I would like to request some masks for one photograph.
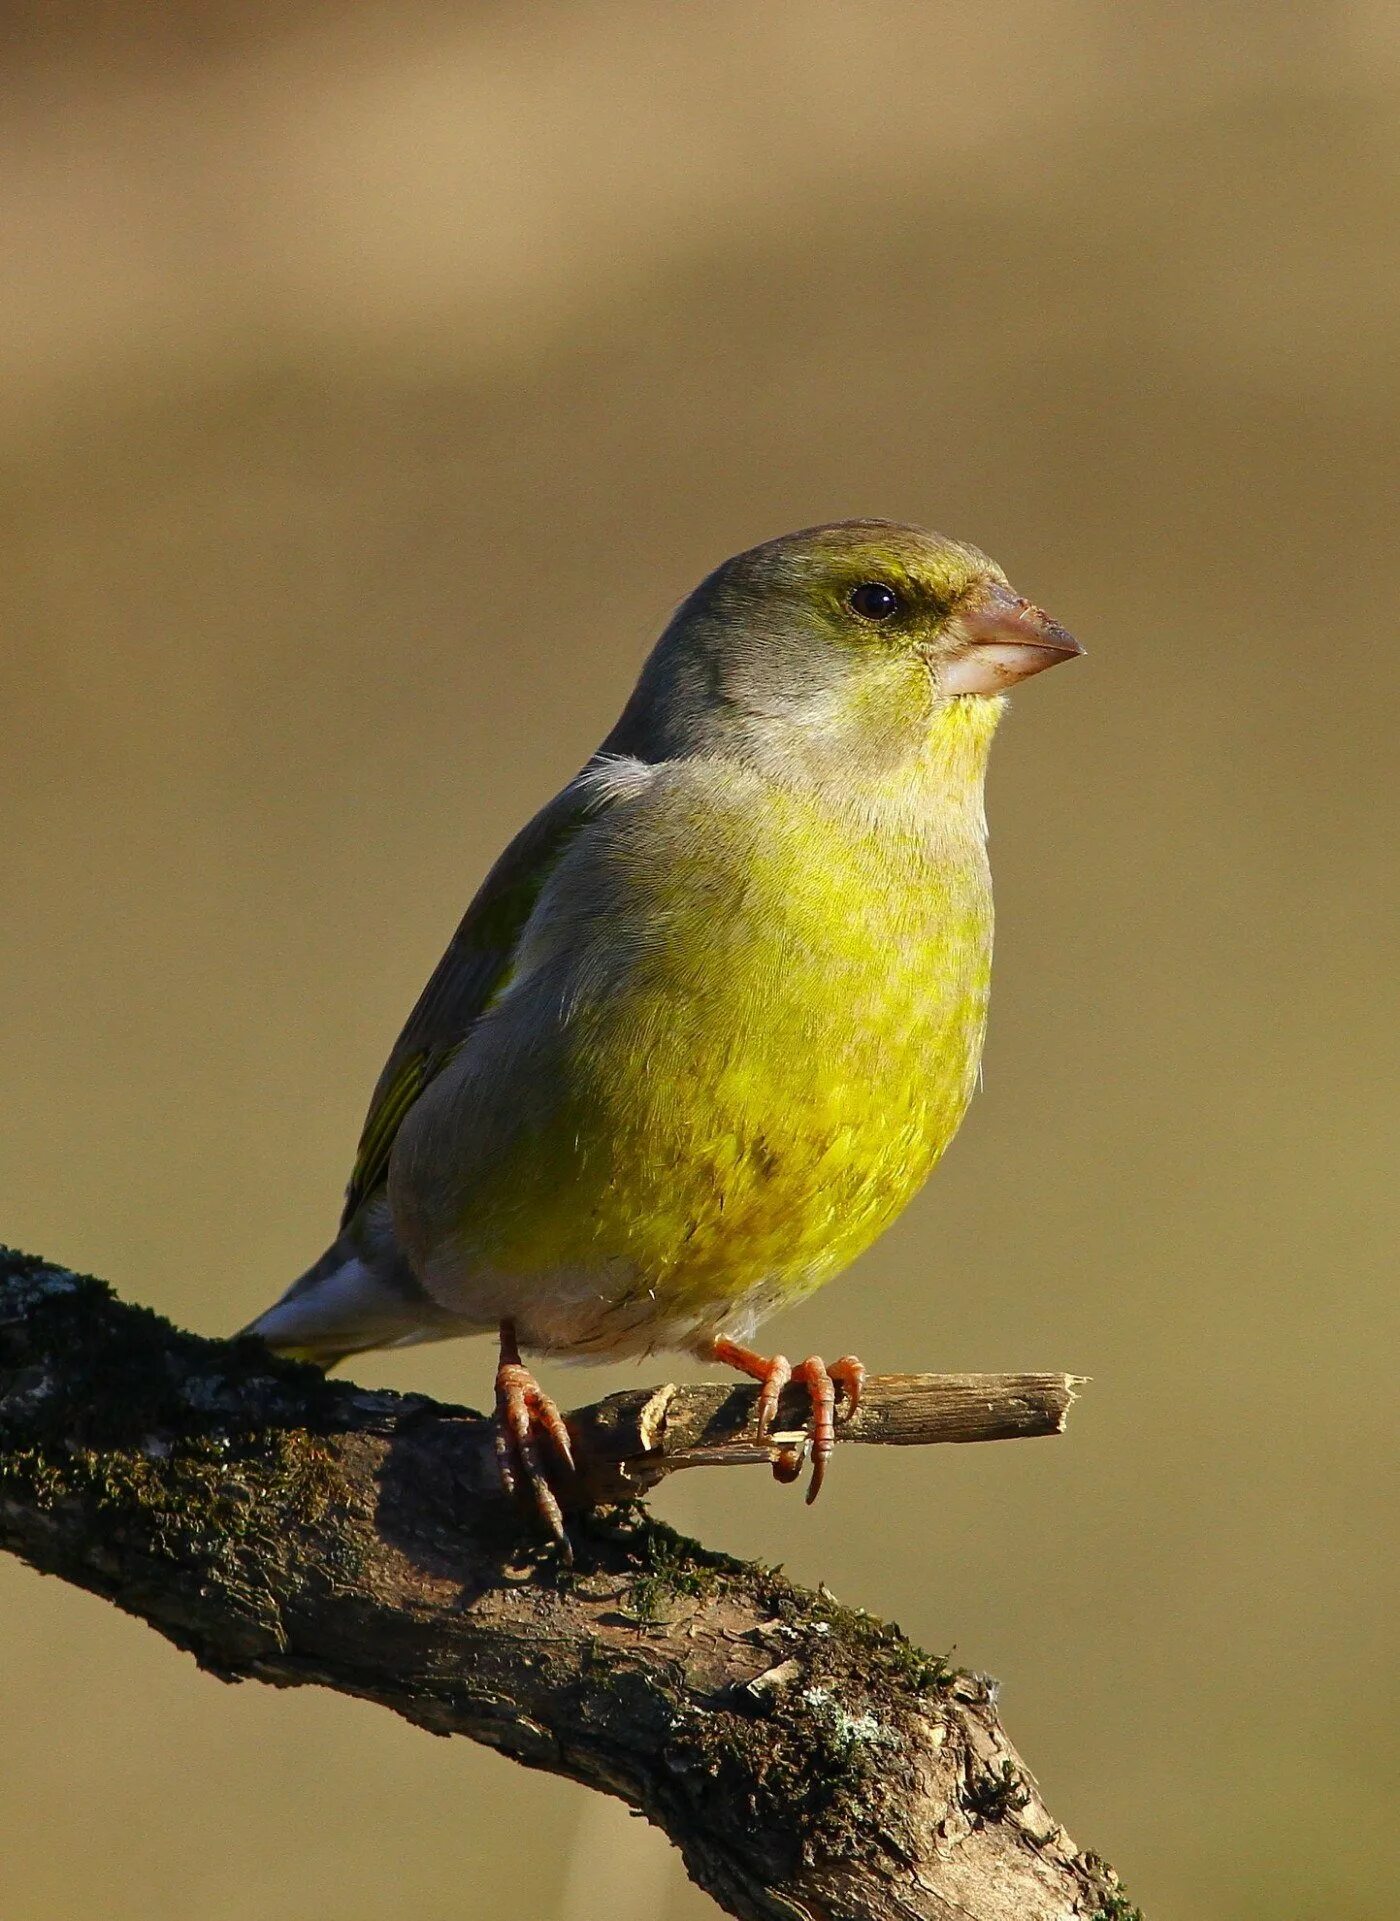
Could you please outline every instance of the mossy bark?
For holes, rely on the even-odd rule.
[[[222,1678],[323,1685],[378,1702],[437,1734],[462,1734],[626,1800],[671,1836],[694,1879],[731,1913],[751,1921],[1057,1921],[1127,1912],[1115,1876],[1065,1837],[1002,1731],[989,1684],[921,1654],[898,1631],[763,1569],[714,1554],[627,1509],[594,1519],[569,1570],[532,1545],[493,1481],[480,1417],[466,1410],[356,1387],[271,1358],[258,1342],[204,1342],[114,1298],[103,1284],[0,1251],[0,1546],[137,1614]]]

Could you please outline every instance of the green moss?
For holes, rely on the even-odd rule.
[[[644,1565],[628,1591],[638,1618],[665,1618],[679,1596],[704,1598],[725,1574],[726,1591],[737,1580],[750,1603],[778,1627],[772,1658],[795,1657],[801,1672],[787,1685],[767,1694],[740,1687],[708,1711],[673,1726],[666,1744],[666,1768],[708,1807],[717,1793],[739,1809],[743,1830],[756,1844],[800,1856],[820,1832],[822,1850],[858,1858],[873,1848],[872,1835],[897,1833],[907,1794],[903,1786],[904,1725],[911,1687],[922,1692],[945,1685],[948,1666],[921,1653],[894,1627],[842,1606],[829,1594],[814,1597],[797,1588],[780,1572],[714,1555],[652,1522],[631,1536]]]
[[[945,1691],[960,1673],[944,1656],[930,1655],[911,1641],[895,1624],[885,1622],[860,1610],[842,1609],[840,1625],[844,1634],[873,1659],[879,1671],[886,1677],[922,1695]]]
[[[1089,1921],[1145,1921],[1141,1909],[1129,1902],[1125,1895],[1116,1892],[1106,1897]]]
[[[245,1437],[237,1449],[213,1436],[186,1438],[153,1456],[139,1451],[103,1451],[74,1444],[61,1451],[28,1445],[0,1452],[0,1484],[23,1489],[26,1499],[41,1510],[52,1511],[61,1504],[80,1503],[96,1514],[119,1514],[125,1526],[144,1526],[153,1546],[171,1547],[178,1539],[182,1555],[222,1559],[254,1534],[263,1542],[268,1528],[266,1479],[270,1468],[278,1527],[313,1525],[324,1516],[340,1485],[328,1451],[276,1431]],[[255,1462],[260,1485],[255,1500],[237,1472],[245,1461]]]
[[[969,1781],[962,1794],[963,1807],[977,1819],[999,1821],[1009,1813],[1019,1812],[1029,1805],[1031,1796],[1029,1788],[1012,1761],[1006,1760],[999,1770],[985,1770]]]
[[[785,1690],[766,1713],[709,1713],[673,1730],[666,1749],[667,1770],[684,1780],[700,1806],[729,1805],[737,1809],[744,1832],[758,1847],[780,1849],[801,1860],[819,1839],[823,1854],[858,1858],[881,1845],[875,1838],[896,1828],[903,1796],[898,1763],[902,1737],[861,1698],[849,1703],[819,1684]]]
[[[635,1618],[650,1625],[667,1621],[676,1603],[686,1599],[701,1600],[714,1591],[722,1570],[721,1559],[665,1525],[648,1519],[636,1529],[631,1543],[640,1553],[644,1566],[629,1587],[629,1609]]]
[[[844,1606],[823,1586],[812,1596],[783,1581],[783,1592],[774,1596],[779,1617],[798,1629],[817,1630],[860,1656],[859,1666],[866,1676],[921,1695],[944,1693],[964,1674],[944,1657],[931,1655],[912,1642],[899,1627],[865,1611]]]
[[[30,1447],[8,1448],[0,1453],[0,1490],[7,1486],[22,1493],[27,1502],[41,1512],[52,1512],[68,1494],[68,1476],[51,1461],[45,1451]]]
[[[80,1509],[87,1533],[100,1542],[104,1519],[119,1531],[123,1561],[133,1549],[155,1561],[172,1561],[227,1589],[240,1615],[259,1623],[272,1613],[256,1571],[288,1547],[300,1529],[314,1529],[344,1492],[331,1435],[346,1424],[342,1387],[326,1383],[316,1371],[277,1364],[257,1342],[212,1344],[182,1333],[150,1311],[122,1304],[100,1283],[0,1249],[0,1483],[43,1512]],[[336,1578],[353,1579],[357,1569],[342,1565],[352,1554],[341,1552]]]
[[[1091,1882],[1091,1897],[1097,1904],[1091,1912],[1086,1911],[1087,1921],[1144,1921],[1141,1909],[1129,1900],[1115,1871],[1102,1857],[1090,1850],[1084,1850],[1077,1856],[1075,1865]]]

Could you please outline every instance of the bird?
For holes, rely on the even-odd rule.
[[[899,522],[852,519],[773,538],[725,560],[675,610],[602,746],[505,848],[476,894],[398,1037],[370,1100],[336,1238],[323,1256],[246,1329],[281,1354],[328,1367],[360,1351],[488,1331],[498,1340],[494,1428],[501,1482],[568,1548],[556,1481],[574,1466],[568,1427],[526,1357],[605,1360],[677,1349],[757,1379],[756,1437],[766,1442],[787,1381],[806,1386],[811,1414],[802,1447],[774,1447],[774,1474],[792,1481],[810,1457],[809,1502],[821,1488],[841,1417],[857,1408],[866,1371],[856,1355],[791,1363],[750,1345],[761,1323],[848,1267],[908,1205],[954,1137],[980,1076],[994,934],[983,778],[1009,687],[1084,650],[976,547]]]

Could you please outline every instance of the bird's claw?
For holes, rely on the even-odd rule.
[[[866,1370],[857,1356],[844,1355],[828,1368],[820,1356],[811,1356],[794,1367],[784,1355],[765,1357],[727,1341],[718,1341],[711,1352],[714,1359],[739,1369],[762,1384],[755,1418],[757,1440],[766,1440],[776,1417],[780,1395],[791,1380],[806,1386],[812,1409],[809,1431],[801,1447],[780,1446],[771,1459],[774,1478],[785,1484],[798,1479],[809,1450],[813,1468],[806,1499],[809,1506],[821,1490],[835,1441],[837,1385],[843,1390],[842,1420],[849,1421],[859,1406]]]
[[[496,1376],[495,1450],[501,1485],[509,1498],[525,1497],[526,1492],[566,1561],[572,1558],[561,1506],[541,1454],[541,1439],[572,1474],[575,1465],[570,1437],[560,1410],[521,1362],[514,1341],[503,1332],[501,1357]]]

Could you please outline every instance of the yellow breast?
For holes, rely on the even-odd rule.
[[[621,834],[610,851],[611,908],[576,961],[578,977],[567,1019],[540,1069],[554,1091],[518,1144],[464,1195],[459,1243],[466,1265],[487,1276],[493,1305],[510,1296],[527,1322],[532,1285],[540,1288],[541,1343],[609,1351],[651,1344],[647,1329],[712,1326],[748,1297],[800,1295],[849,1264],[909,1202],[955,1133],[977,1080],[989,986],[993,916],[979,793],[985,744],[967,728],[900,791],[830,803],[809,793],[724,776],[678,784],[641,836]]]

